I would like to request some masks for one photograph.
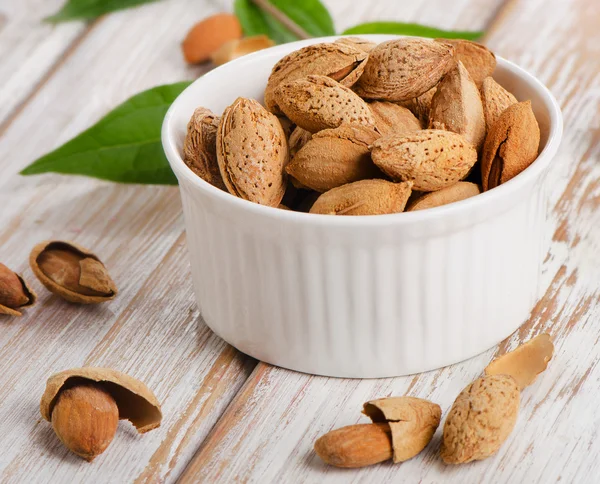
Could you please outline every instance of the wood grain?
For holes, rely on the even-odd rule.
[[[495,51],[531,71],[551,87],[563,107],[566,125],[565,140],[548,177],[551,212],[548,230],[554,241],[544,267],[544,284],[547,288],[527,323],[499,347],[468,361],[441,370],[412,377],[364,381],[342,380],[308,376],[260,364],[206,441],[181,481],[302,482],[443,482],[593,482],[600,473],[600,450],[595,444],[600,426],[594,404],[600,378],[596,347],[600,334],[597,324],[600,289],[597,278],[600,239],[599,218],[599,141],[600,61],[593,47],[600,36],[596,28],[600,15],[599,7],[595,2],[578,1],[513,0],[504,5],[486,40]],[[336,427],[367,421],[359,413],[363,402],[376,397],[407,394],[433,400],[447,411],[458,392],[478,375],[494,355],[503,353],[542,331],[550,331],[556,339],[556,353],[548,371],[523,393],[521,414],[513,435],[496,456],[478,463],[457,467],[443,466],[438,456],[441,428],[423,455],[397,466],[387,463],[351,472],[324,466],[311,447],[318,436]]]

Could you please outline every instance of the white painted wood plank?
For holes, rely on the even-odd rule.
[[[357,381],[312,377],[260,364],[241,392],[205,442],[182,481],[305,482],[491,482],[595,482],[600,474],[600,447],[596,446],[600,421],[595,409],[600,379],[597,345],[600,335],[597,323],[600,286],[597,275],[600,249],[600,169],[599,158],[600,144],[600,58],[597,51],[600,8],[596,2],[579,1],[516,0],[509,2],[489,36],[489,44],[495,51],[532,71],[551,87],[563,106],[566,124],[565,141],[548,177],[553,211],[547,229],[553,233],[552,247],[543,271],[548,290],[534,310],[529,321],[499,348],[443,370],[405,378]],[[458,392],[480,374],[490,359],[546,329],[556,337],[556,354],[549,368],[535,384],[523,392],[520,418],[512,435],[496,456],[481,462],[455,467],[445,466],[438,457],[441,427],[428,448],[418,457],[397,466],[387,463],[360,470],[341,470],[325,466],[311,449],[317,437],[334,428],[368,420],[360,416],[362,402],[378,397],[407,394],[430,399],[440,404],[446,413]]]

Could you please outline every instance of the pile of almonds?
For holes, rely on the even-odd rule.
[[[496,62],[495,55],[482,45],[464,40],[401,38],[377,44],[358,38],[341,38],[335,42],[310,45],[285,56],[273,68],[265,89],[264,107],[255,100],[239,97],[220,117],[205,108],[198,108],[190,120],[184,146],[184,161],[201,178],[233,195],[259,204],[319,214],[346,215],[375,215],[427,209],[466,199],[506,182],[527,168],[538,157],[540,130],[529,101],[520,102],[492,78]]]
[[[517,419],[520,402],[520,391],[534,382],[538,374],[544,371],[553,355],[554,347],[550,336],[544,333],[493,361],[484,370],[485,375],[467,386],[456,399],[446,418],[440,454],[445,464],[459,464],[485,459],[496,453],[512,432]],[[431,441],[441,420],[441,409],[439,405],[423,399],[405,396],[384,398],[364,403],[363,413],[374,423],[353,425],[334,430],[320,437],[315,444],[315,451],[325,463],[339,467],[353,468],[366,466],[393,459],[394,463],[402,462],[419,454]]]

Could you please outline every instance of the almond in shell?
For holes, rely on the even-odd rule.
[[[485,120],[488,131],[505,110],[512,105],[518,102],[514,95],[498,84],[492,77],[488,77],[483,82],[481,93]]]
[[[484,141],[486,129],[482,103],[479,91],[463,64],[459,61],[456,67],[445,76],[439,84],[436,92],[432,99],[431,110],[429,118],[429,128],[440,129],[451,131],[463,135],[465,139],[479,150]]]
[[[474,147],[460,135],[448,131],[436,130],[422,130],[408,136],[400,136],[394,135],[381,138],[372,145],[372,158],[375,164],[385,173],[393,179],[399,181],[414,181],[413,189],[426,192],[443,189],[456,183],[465,177],[477,161],[477,153]]]
[[[378,44],[376,43],[360,37],[343,37],[336,40],[335,43],[349,45],[365,52],[368,53]]]
[[[434,87],[440,80],[454,65],[454,48],[450,45],[422,39],[410,38],[402,38],[381,43],[371,51],[364,72],[356,86],[356,92],[363,98],[393,101],[406,101],[417,97]]]
[[[275,98],[280,108],[290,120],[302,128],[312,133],[329,128],[335,128],[344,123],[354,123],[369,126],[374,126],[375,122],[373,115],[367,104],[351,90],[330,78],[325,76],[313,75],[279,85],[275,92]]]
[[[406,211],[415,211],[437,207],[460,201],[472,197],[481,193],[479,186],[477,184],[468,182],[460,182],[440,190],[424,194],[420,196],[410,203]]]
[[[453,46],[455,50],[455,56],[457,60],[463,63],[476,85],[480,88],[485,78],[492,75],[495,69],[497,62],[494,53],[481,44],[463,39],[435,39],[438,41]]]
[[[515,380],[509,375],[493,375],[480,378],[464,389],[456,399],[448,415],[444,426],[441,456],[445,464],[459,464],[484,459],[496,453],[511,433],[517,420],[520,400],[519,388]]]
[[[281,59],[273,68],[265,90],[265,104],[269,110],[275,113],[279,112],[275,91],[280,84],[285,83],[311,75],[321,75],[329,77],[348,87],[353,85],[361,75],[364,69],[368,55],[364,50],[359,49],[355,46],[341,43],[321,43],[308,46],[293,52]]]
[[[375,119],[375,127],[382,135],[397,134],[402,134],[407,135],[422,129],[421,123],[409,109],[394,103],[382,101],[375,101],[368,104]]]
[[[309,213],[335,215],[373,215],[397,213],[403,211],[410,196],[412,186],[412,182],[394,183],[379,179],[362,180],[335,188],[321,195],[312,206]]]
[[[217,135],[217,158],[223,180],[230,193],[246,200],[265,205],[277,207],[281,201],[285,192],[287,181],[284,168],[288,161],[288,146],[284,131],[277,117],[266,110],[254,99],[239,98],[226,109],[222,116]]]
[[[484,192],[508,181],[523,171],[537,158],[540,141],[540,130],[529,100],[511,106],[504,111],[493,125],[487,134],[481,160],[482,181]]]
[[[196,175],[220,189],[226,190],[218,165],[216,151],[216,139],[220,118],[207,109],[201,107],[196,109],[188,124],[186,136],[183,149],[185,163]]]
[[[320,192],[324,192],[336,187],[360,180],[379,177],[383,175],[371,160],[369,146],[380,137],[374,129],[360,125],[344,124],[337,128],[322,130],[315,134],[292,159],[286,168],[287,173],[305,187]]]

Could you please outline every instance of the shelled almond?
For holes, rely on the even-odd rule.
[[[496,64],[496,56],[482,45],[464,40],[400,38],[378,44],[356,37],[346,37],[333,42],[310,45],[286,55],[274,66],[265,88],[264,107],[254,100],[239,98],[220,115],[199,107],[190,121],[184,147],[184,160],[197,175],[213,185],[234,195],[256,203],[279,207],[286,191],[285,203],[289,209],[317,214],[352,215],[376,215],[428,209],[466,199],[504,183],[515,177],[537,158],[540,140],[539,127],[530,103],[520,102],[492,78]],[[474,170],[481,170],[482,187],[469,182],[477,178],[469,175]],[[233,48],[235,40],[222,49]]]

